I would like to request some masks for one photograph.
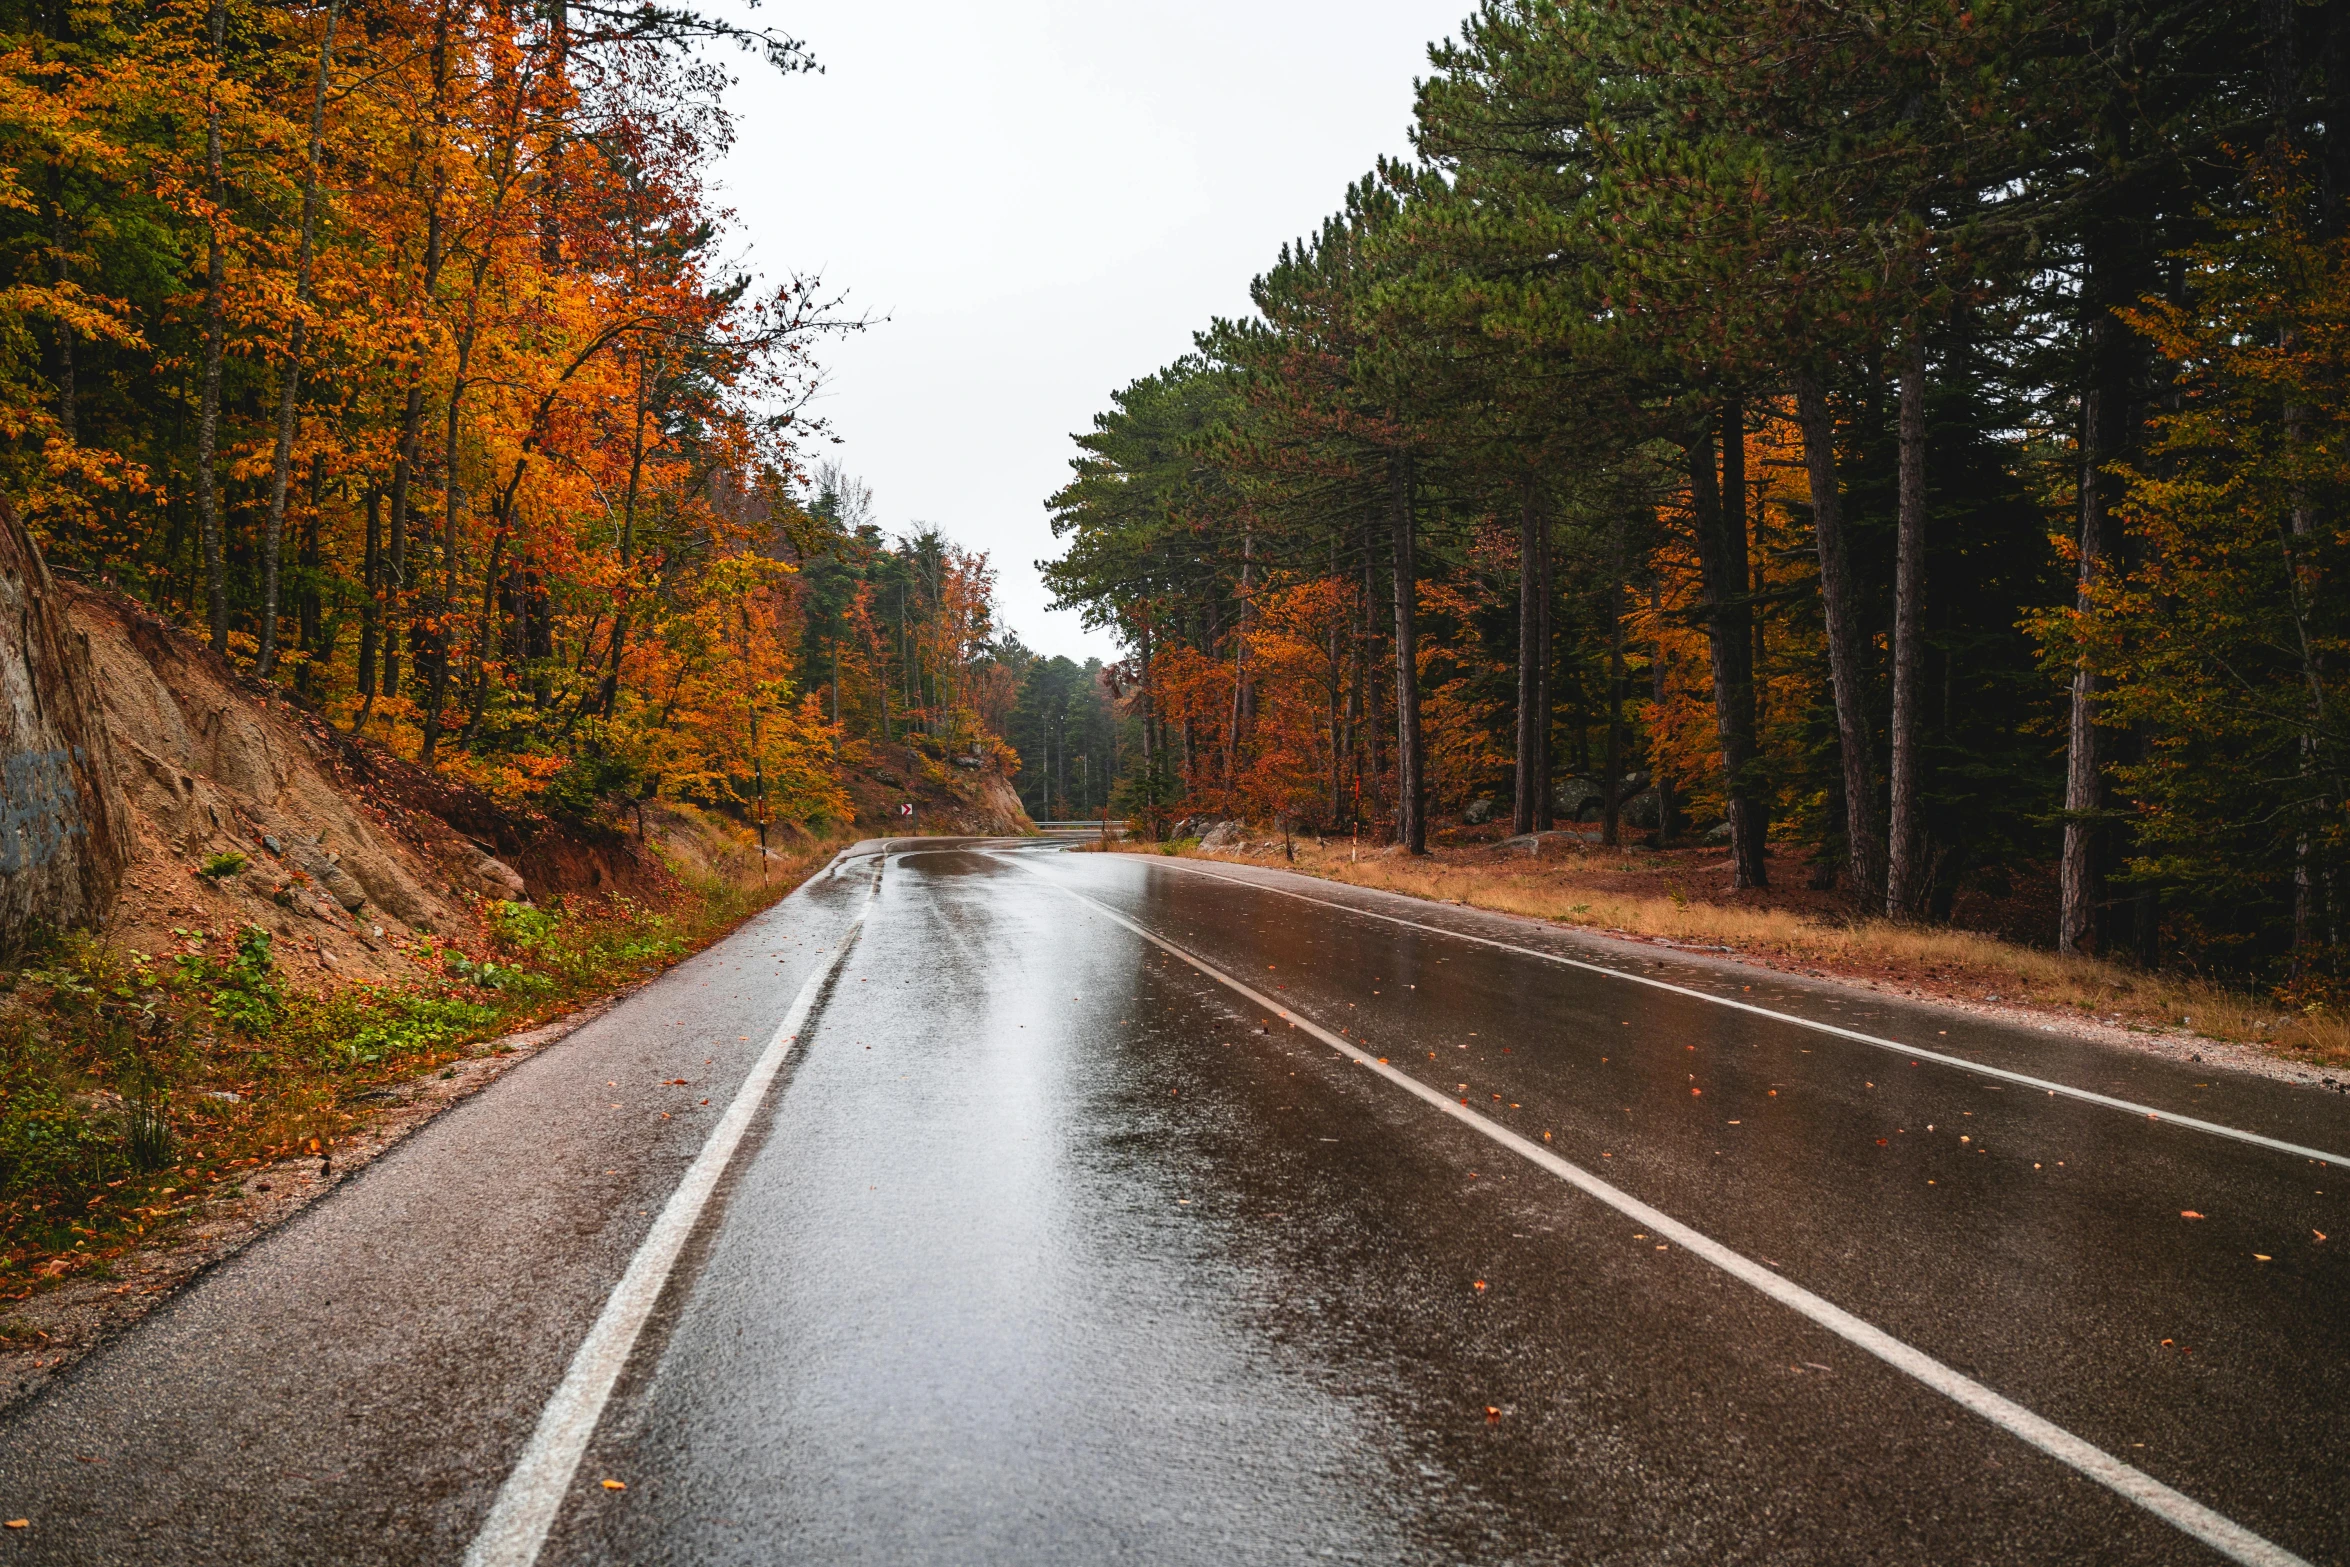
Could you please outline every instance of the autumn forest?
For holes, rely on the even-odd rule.
[[[939,755],[994,749],[1033,816],[1119,812],[1157,834],[1203,812],[1423,849],[1433,825],[1492,815],[1520,835],[1583,819],[1605,843],[1718,841],[1744,887],[1802,875],[1869,914],[1934,922],[1971,888],[2050,887],[2049,945],[2256,978],[2317,999],[2345,975],[2346,778],[2332,686],[2346,649],[2344,406],[2350,15],[2340,4],[2080,0],[1863,7],[1489,0],[1429,56],[1407,161],[1381,161],[1253,281],[1253,313],[1202,323],[1193,350],[1114,395],[1052,501],[1051,589],[1124,647],[1111,667],[1036,654],[997,624],[993,563],[933,527],[889,534],[809,413],[826,338],[869,326],[817,278],[752,272],[709,187],[739,77],[783,83],[813,63],[794,37],[686,8],[194,1],[17,9],[7,76],[1,484],[62,576],[131,594],[332,723],[529,809],[680,797],[750,821],[845,822],[859,744],[921,736]]]
[[[1194,352],[1131,383],[1098,418],[1052,511],[1065,547],[1049,578],[1129,648],[1136,812],[1213,810],[1425,846],[1433,824],[1491,811],[1522,835],[1580,816],[1608,843],[1720,842],[1744,888],[1793,874],[1842,890],[1854,912],[1933,922],[1967,889],[2047,886],[2046,945],[2260,979],[2307,1003],[2344,977],[2346,740],[2332,688],[2349,652],[2350,455],[2343,444],[2350,291],[2350,7],[2067,0],[1998,4],[1693,6],[1657,0],[1489,0],[1432,54],[1414,118],[1415,158],[1370,168],[1321,227],[1268,258],[1247,317],[1203,323]]]

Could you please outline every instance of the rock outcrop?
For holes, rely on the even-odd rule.
[[[0,943],[10,943],[30,928],[95,924],[107,916],[136,843],[107,726],[99,709],[89,640],[72,625],[63,594],[14,511],[0,503]]]

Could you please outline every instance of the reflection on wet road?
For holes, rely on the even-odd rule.
[[[596,1434],[545,1561],[1920,1561],[2220,1560],[2207,1546],[1481,1135],[1126,928],[1127,919],[1427,1084],[2307,1561],[2350,1560],[2342,1481],[2350,1475],[2350,1371],[2328,1351],[2350,1325],[2350,1270],[2340,1260],[2341,1171],[1592,974],[1129,857],[944,846],[892,856],[878,904]],[[2340,1102],[2260,1083],[2206,1090],[2139,1072],[2132,1095],[2320,1148],[2350,1146]],[[2103,1089],[2116,1059],[1876,1006],[1872,1030]]]

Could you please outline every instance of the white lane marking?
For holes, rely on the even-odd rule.
[[[1619,979],[1900,1054],[2154,1120],[2322,1162],[2350,1164],[2350,1157],[2280,1140],[2249,1130],[2216,1123],[1870,1034],[1616,968],[1466,932],[1453,930],[1260,882],[1218,874],[1185,864],[1165,865],[1145,861],[1152,869],[1178,869],[1226,884],[1259,891]]]
[[[1886,1363],[2246,1567],[2311,1567],[2301,1558],[1843,1309],[1747,1258],[1379,1059],[1193,954],[1032,866],[1021,866],[1050,885],[1490,1139]]]
[[[582,1456],[629,1356],[702,1212],[809,1017],[823,986],[842,965],[877,897],[881,878],[876,875],[863,903],[839,938],[831,958],[810,975],[722,1118],[640,1246],[541,1415],[534,1432],[464,1557],[465,1567],[532,1567],[558,1514]]]

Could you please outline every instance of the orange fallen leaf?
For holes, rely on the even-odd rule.
[[[1501,1410],[1496,1406],[1486,1406],[1485,1411],[1487,1423],[1492,1424],[1497,1424],[1501,1417]]]
[[[602,1488],[611,1491],[622,1491],[627,1488],[625,1483],[616,1479],[607,1478],[601,1481]]]
[[[1486,1281],[1478,1280],[1473,1283],[1473,1290],[1480,1292],[1485,1291],[1488,1287]]]
[[[2182,1210],[2180,1216],[2182,1219],[2191,1220],[2199,1220],[2205,1217],[2201,1213],[2193,1210]]]
[[[29,1527],[29,1519],[23,1518],[6,1520],[5,1527],[11,1529],[23,1529]]]

